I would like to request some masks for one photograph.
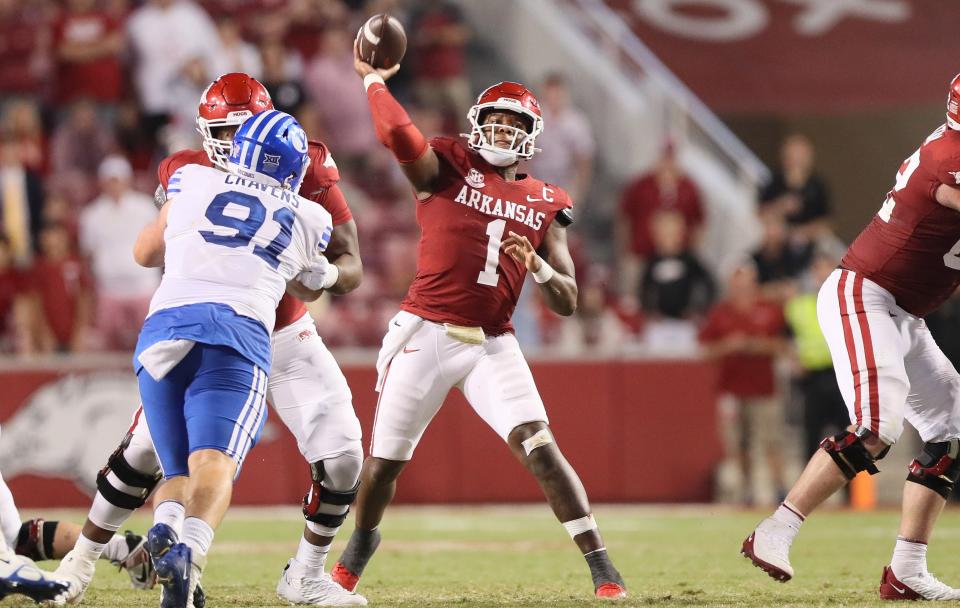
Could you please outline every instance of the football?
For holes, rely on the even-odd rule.
[[[358,32],[357,37],[360,57],[367,63],[378,69],[389,69],[401,61],[405,53],[407,45],[407,39],[405,31],[399,20],[384,13],[373,16],[366,21]]]

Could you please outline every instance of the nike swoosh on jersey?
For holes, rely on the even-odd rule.
[[[417,352],[421,350],[422,349],[416,348],[418,349],[409,349],[405,347],[403,350],[403,353],[407,354]]]

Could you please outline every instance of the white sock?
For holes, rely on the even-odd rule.
[[[92,563],[99,559],[107,544],[96,543],[86,537],[81,533],[78,538],[74,547],[74,552],[77,557]]]
[[[161,502],[155,509],[154,514],[154,524],[164,523],[172,529],[178,538],[183,537],[183,529],[185,513],[184,505],[176,501],[170,500]]]
[[[125,559],[129,555],[130,551],[126,541],[125,537],[116,535],[104,546],[101,557],[103,559],[115,562],[119,562]]]
[[[796,535],[805,519],[804,515],[793,505],[785,500],[777,509],[772,516],[772,519],[786,526],[788,535],[791,541]]]
[[[322,546],[318,546],[311,543],[305,538],[301,537],[297,553],[295,558],[300,565],[304,566],[310,576],[319,577],[323,572],[327,556],[330,550],[330,545]]]
[[[925,574],[927,570],[926,556],[927,550],[927,544],[922,542],[908,540],[898,537],[895,546],[891,563],[891,567],[895,575],[899,578],[906,576]]]
[[[208,553],[214,536],[214,531],[208,524],[198,517],[188,517],[184,520],[183,527],[182,542],[186,544],[196,556],[194,559],[198,562]]]

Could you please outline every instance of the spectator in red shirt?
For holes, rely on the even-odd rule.
[[[458,8],[447,2],[429,2],[423,11],[414,16],[411,30],[417,33],[410,38],[415,63],[414,88],[418,102],[438,109],[444,113],[446,120],[459,122],[471,104],[473,96],[466,74],[465,48],[470,38],[470,33]]]
[[[122,93],[122,75],[120,56],[124,46],[124,41],[121,26],[110,13],[98,9],[96,0],[67,0],[66,5],[53,27],[53,41],[57,67],[55,99],[61,105],[86,97],[108,104],[117,103]]]
[[[720,415],[721,429],[726,448],[727,462],[739,464],[741,498],[750,505],[753,495],[750,489],[755,486],[751,473],[753,468],[750,456],[754,445],[758,444],[763,451],[777,497],[782,496],[786,487],[781,443],[782,415],[774,372],[775,358],[787,349],[786,325],[781,305],[762,298],[755,266],[750,259],[741,261],[729,279],[726,298],[711,310],[699,336],[707,356],[716,360],[720,370],[719,387],[722,395]]]
[[[40,255],[35,261],[30,271],[32,289],[40,304],[43,349],[48,351],[65,352],[85,350],[86,341],[92,325],[92,280],[89,270],[74,248],[68,231],[63,224],[49,223],[43,227],[40,236]]]
[[[42,2],[30,2],[22,0],[0,0],[0,97],[11,95],[35,95],[41,85],[49,43],[46,36],[44,6]]]
[[[27,295],[27,279],[14,265],[9,241],[4,236],[0,235],[0,352],[7,353],[22,353],[29,352],[29,341],[26,336],[29,329],[29,299]]]
[[[642,263],[654,254],[652,222],[655,215],[662,211],[675,211],[682,215],[686,224],[685,248],[696,248],[704,218],[699,190],[693,182],[683,173],[676,160],[673,143],[667,142],[664,146],[662,155],[652,172],[640,176],[626,186],[622,192],[617,227],[617,236],[621,274],[621,289],[624,294],[636,294],[636,286],[641,270]]]

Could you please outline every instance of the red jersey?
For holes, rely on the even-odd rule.
[[[116,102],[122,94],[123,76],[118,52],[116,55],[107,55],[84,61],[59,61],[56,83],[56,94],[58,103],[65,104],[84,97],[91,97],[100,101]],[[121,25],[109,13],[95,10],[81,13],[64,12],[53,26],[53,38],[57,46],[73,43],[92,43],[121,31]]]
[[[937,203],[935,192],[941,184],[960,186],[960,133],[943,125],[931,134],[916,152],[905,161],[898,172],[894,188],[877,214],[849,248],[841,263],[843,267],[862,274],[891,293],[900,307],[917,316],[923,316],[939,307],[955,290],[960,282],[960,213]]]
[[[431,140],[431,146],[441,160],[437,189],[431,197],[417,203],[416,213],[421,235],[418,251],[417,274],[401,306],[405,310],[428,320],[482,328],[490,336],[512,331],[510,320],[520,294],[526,273],[525,266],[502,251],[501,244],[510,231],[527,237],[535,249],[539,247],[557,213],[573,205],[563,189],[521,174],[516,181],[505,181],[494,168],[459,140],[442,137]]]
[[[32,287],[39,296],[44,316],[55,338],[60,345],[69,345],[76,329],[76,312],[80,298],[85,293],[89,293],[93,287],[93,280],[88,267],[79,256],[72,255],[56,262],[40,256],[35,260],[30,272]]]
[[[309,172],[305,177],[299,191],[300,195],[321,205],[331,214],[334,226],[345,223],[354,219],[342,193],[336,185],[339,180],[339,172],[327,147],[322,142],[310,141],[308,151],[311,161]],[[162,161],[158,169],[158,176],[160,183],[165,191],[170,178],[176,170],[185,165],[193,164],[212,167],[212,163],[204,150],[183,150],[173,154]],[[306,306],[302,301],[288,294],[284,294],[277,308],[274,330],[278,330],[289,325],[303,316],[306,312]]]
[[[700,340],[705,343],[714,342],[731,336],[740,335],[748,337],[775,337],[783,335],[786,327],[785,319],[780,305],[769,301],[758,300],[749,310],[742,310],[727,302],[721,302],[710,311],[700,334]],[[719,383],[722,391],[739,397],[759,397],[772,396],[775,392],[774,359],[772,355],[741,353],[732,353],[721,358]]]

